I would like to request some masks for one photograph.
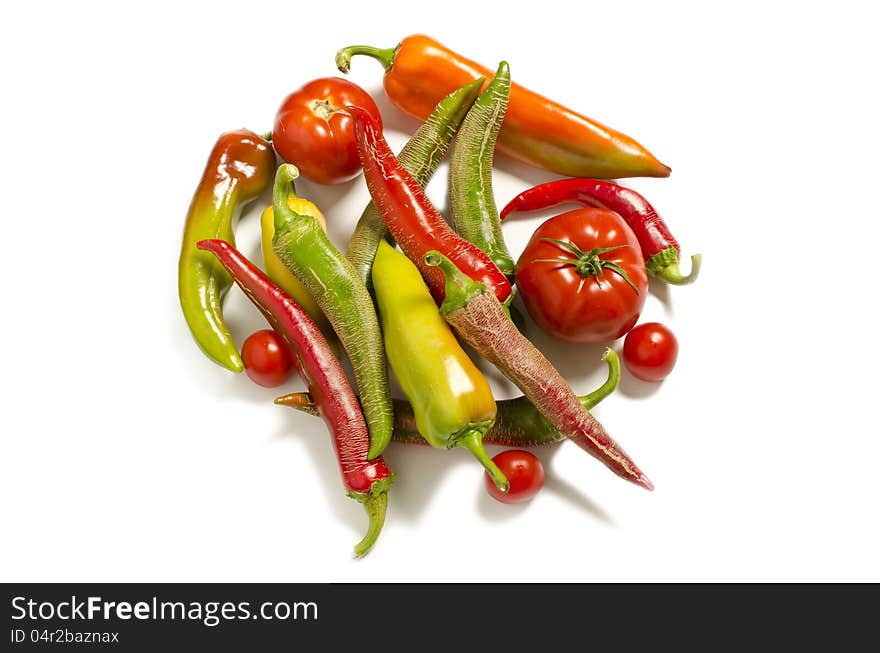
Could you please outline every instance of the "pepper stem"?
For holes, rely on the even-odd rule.
[[[652,257],[649,261],[647,267],[648,272],[654,276],[674,285],[686,285],[695,281],[699,273],[701,266],[701,255],[697,254],[691,256],[691,272],[686,276],[681,273],[679,265],[680,265],[677,255],[673,261],[664,261],[660,264]]]
[[[620,377],[620,363],[618,354],[609,347],[606,347],[602,357],[608,367],[608,376],[605,382],[598,388],[589,394],[579,397],[580,402],[587,410],[591,409],[615,390],[618,385]]]
[[[320,414],[315,405],[309,392],[296,392],[276,397],[273,404],[291,407],[318,417]]]
[[[430,266],[439,268],[446,280],[444,300],[440,307],[440,314],[445,315],[464,307],[475,297],[486,291],[485,285],[472,279],[460,271],[452,261],[436,250],[431,250],[425,254],[425,263]]]
[[[298,168],[291,164],[283,164],[277,169],[273,189],[273,199],[274,225],[276,233],[284,229],[300,216],[291,209],[288,202],[289,198],[296,198],[294,180],[298,178],[299,174]]]
[[[353,45],[341,49],[336,53],[335,62],[338,69],[343,73],[349,73],[350,67],[351,57],[355,55],[364,55],[369,56],[377,60],[384,68],[386,72],[392,67],[399,45],[392,48],[377,48],[372,46],[358,45]]]
[[[455,439],[455,446],[462,446],[471,452],[474,456],[483,466],[491,479],[499,490],[504,493],[508,492],[509,488],[509,482],[505,475],[492,460],[488,453],[485,449],[482,442],[483,433],[479,429],[473,428],[469,428],[460,436]]]
[[[384,524],[387,507],[388,493],[393,477],[389,477],[372,483],[369,493],[349,492],[348,496],[363,504],[366,510],[369,521],[368,529],[362,540],[354,546],[355,557],[361,557],[367,553],[375,543],[381,532]]]

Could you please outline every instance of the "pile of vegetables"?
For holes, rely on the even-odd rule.
[[[674,334],[662,323],[637,324],[648,292],[648,276],[677,285],[693,282],[701,261],[694,255],[688,275],[680,271],[680,247],[653,207],[639,193],[607,180],[635,176],[667,176],[671,171],[635,140],[511,82],[509,65],[502,61],[494,73],[422,35],[406,37],[395,49],[350,46],[337,52],[337,68],[347,73],[353,55],[368,55],[385,66],[384,89],[395,106],[425,121],[397,156],[384,139],[380,112],[369,93],[339,76],[313,80],[286,97],[277,112],[271,136],[238,129],[219,136],[187,214],[178,271],[180,307],[195,340],[209,358],[231,372],[244,372],[258,385],[277,388],[296,370],[309,390],[277,397],[275,403],[322,417],[331,433],[346,493],[365,506],[370,521],[367,533],[354,550],[359,557],[369,550],[381,532],[394,476],[381,455],[391,441],[425,444],[438,449],[465,448],[483,465],[488,493],[507,504],[530,500],[544,483],[541,462],[527,447],[570,439],[623,479],[650,490],[653,484],[589,410],[616,388],[621,373],[618,355],[607,346],[608,380],[594,392],[580,398],[524,332],[524,321],[510,302],[517,291],[534,323],[554,338],[573,343],[610,343],[623,337],[623,363],[636,378],[655,383],[671,373],[679,347]],[[299,175],[321,184],[338,184],[363,174],[372,199],[359,218],[345,253],[329,240],[320,208],[295,193]],[[527,189],[498,211],[492,187],[495,150],[567,178]],[[272,201],[261,217],[263,266],[258,267],[235,248],[233,223],[238,211],[272,185]],[[239,352],[223,316],[223,299],[234,282],[253,303],[271,326],[248,336]],[[512,214],[563,205],[579,205],[540,224],[517,260],[506,246],[501,222]],[[495,401],[490,385],[462,344],[495,366],[524,393],[518,398]],[[441,215],[423,190],[449,149],[449,216]],[[391,397],[389,371],[398,382],[406,398]],[[486,443],[513,447],[492,458],[485,450]],[[350,361],[353,379],[345,374],[341,356]]]

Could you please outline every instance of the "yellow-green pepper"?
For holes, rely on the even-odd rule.
[[[404,255],[384,241],[380,241],[372,269],[372,282],[378,306],[388,361],[403,391],[412,404],[417,430],[433,447],[449,449],[464,446],[479,460],[500,490],[506,491],[509,483],[482,446],[483,435],[495,421],[497,406],[488,382],[463,349],[441,314],[417,267]]]

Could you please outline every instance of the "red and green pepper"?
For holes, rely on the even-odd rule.
[[[250,131],[243,129],[222,134],[215,144],[193,197],[187,214],[178,266],[178,292],[180,304],[189,329],[200,348],[213,361],[234,372],[242,372],[242,360],[222,313],[223,300],[232,283],[230,276],[212,255],[198,250],[196,243],[206,238],[218,238],[234,243],[233,221],[241,207],[259,196],[271,182],[275,164],[275,156],[270,142]]]

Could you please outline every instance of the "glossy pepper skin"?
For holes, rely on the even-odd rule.
[[[465,116],[479,94],[483,78],[479,78],[457,89],[440,101],[426,120],[417,130],[398,155],[398,161],[412,176],[420,186],[424,187],[436,171]],[[360,216],[350,240],[346,255],[368,288],[372,288],[371,270],[379,242],[391,236],[375,204],[371,201]]]
[[[275,230],[275,221],[273,205],[266,207],[261,216],[261,248],[265,272],[270,279],[278,285],[301,306],[327,337],[332,336],[333,332],[332,327],[309,291],[298,278],[294,275],[274,252],[273,245]],[[294,196],[289,196],[288,205],[293,212],[303,216],[315,218],[320,226],[326,233],[326,219],[316,205],[307,199]]]
[[[441,312],[460,338],[495,366],[510,380],[517,385],[545,418],[562,434],[599,460],[609,469],[622,478],[649,490],[653,489],[652,483],[620,446],[583,405],[560,374],[535,346],[516,329],[495,297],[482,286],[457,269],[453,263],[439,252],[434,251],[426,254],[426,262],[441,269],[447,281],[447,290]]]
[[[498,142],[499,150],[526,163],[563,175],[613,179],[638,176],[667,177],[671,169],[660,162],[644,147],[628,136],[514,83],[511,87],[509,108]],[[424,34],[405,37],[396,47],[384,49],[367,46],[350,46],[337,51],[336,66],[344,73],[348,72],[352,55],[367,55],[379,61],[387,71],[382,82],[390,100],[403,111],[423,120],[439,99],[463,84],[480,76],[491,78],[490,70],[464,57]]]
[[[298,370],[306,383],[319,413],[330,430],[345,488],[349,496],[364,505],[369,517],[369,531],[355,549],[356,556],[364,555],[374,544],[384,524],[388,493],[394,477],[381,457],[368,461],[369,437],[361,409],[343,369],[318,328],[301,307],[230,244],[217,238],[198,242],[198,247],[214,254],[287,345]]]
[[[552,444],[566,439],[538,410],[524,395],[517,398],[497,400],[496,420],[483,436],[483,444],[517,447]],[[412,405],[406,400],[394,399],[394,427],[393,440],[402,443],[427,445],[428,443],[418,430]],[[585,409],[590,410],[617,388],[620,376],[620,363],[618,355],[607,347],[602,357],[608,367],[608,376],[605,382],[594,391],[578,398]],[[275,398],[275,404],[284,405],[317,416],[318,412],[313,399],[307,392],[296,392]]]
[[[197,243],[202,239],[217,238],[234,243],[233,221],[242,206],[259,196],[271,183],[275,166],[275,155],[270,143],[249,130],[242,129],[223,133],[215,143],[191,202],[186,218],[178,267],[178,292],[180,304],[189,329],[200,348],[211,360],[235,373],[244,370],[241,357],[223,317],[222,302],[232,283],[231,277],[212,255],[197,248]]]
[[[483,435],[496,419],[496,404],[488,382],[461,347],[452,331],[441,315],[416,266],[404,255],[384,241],[380,241],[372,270],[374,292],[379,310],[387,355],[391,367],[412,407],[418,431],[432,447],[449,449],[464,446],[484,465],[500,490],[506,491],[509,483],[482,446]]]
[[[507,110],[510,87],[510,72],[507,62],[501,62],[494,77],[474,103],[464,120],[451,148],[449,171],[449,202],[451,223],[458,234],[487,253],[503,274],[510,280],[514,278],[515,263],[504,241],[498,212],[495,202],[492,183],[495,145]]]
[[[484,284],[504,303],[511,295],[511,285],[487,254],[455,233],[432,204],[420,185],[397,160],[369,113],[358,107],[347,107],[352,117],[365,179],[372,198],[389,231],[403,251],[417,266],[425,279],[436,301],[442,301],[446,286],[442,273],[424,263],[424,255],[431,250],[439,250],[456,263],[464,273]]]
[[[568,178],[544,183],[524,191],[511,200],[502,210],[500,216],[503,221],[511,213],[541,210],[571,202],[591,207],[606,208],[619,214],[633,231],[638,240],[648,273],[673,285],[683,285],[691,283],[697,278],[701,265],[701,257],[698,253],[691,257],[691,272],[684,276],[680,270],[680,246],[665,222],[651,204],[641,195],[632,189],[607,181],[582,178]]]
[[[335,248],[315,217],[298,214],[289,207],[289,198],[298,173],[294,165],[284,164],[278,169],[273,190],[273,206],[275,221],[274,252],[285,265],[307,288],[333,327],[351,362],[370,436],[370,459],[378,457],[390,441],[393,427],[393,415],[387,371],[387,364],[380,327],[371,296],[349,261]]]

